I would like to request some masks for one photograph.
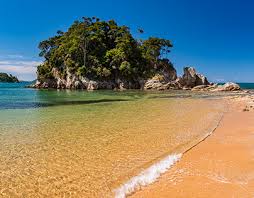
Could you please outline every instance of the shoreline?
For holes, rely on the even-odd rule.
[[[145,188],[151,185],[155,182],[160,179],[161,176],[167,172],[171,168],[179,161],[180,161],[183,156],[192,149],[197,146],[202,142],[212,135],[214,131],[218,128],[224,116],[224,112],[223,112],[218,120],[217,124],[206,134],[195,141],[192,141],[188,143],[189,147],[185,150],[181,149],[176,149],[177,151],[166,156],[157,162],[148,167],[138,174],[139,175],[134,176],[130,179],[114,190],[115,198],[123,198],[128,197],[134,194],[140,190],[140,189]],[[227,106],[225,103],[225,108],[226,110]]]
[[[238,138],[245,138],[246,135],[251,136],[253,132],[242,135],[235,129],[240,129],[245,132],[249,128],[254,129],[254,124],[246,125],[245,129],[243,126],[246,120],[250,123],[254,120],[254,114],[253,107],[254,101],[252,95],[244,96],[240,96],[234,97],[226,98],[227,107],[227,111],[222,115],[222,119],[218,122],[218,126],[209,134],[195,145],[186,151],[179,161],[174,164],[167,172],[163,174],[153,183],[147,186],[140,186],[141,190],[136,191],[128,197],[169,197],[218,197],[222,193],[227,197],[237,196],[252,197],[254,193],[254,171],[245,171],[246,167],[250,169],[251,163],[254,167],[254,160],[250,157],[254,156],[251,149],[239,149],[247,145],[237,144]],[[228,136],[232,139],[225,146],[223,142],[227,140]],[[248,146],[253,142],[251,138],[247,138]],[[243,174],[248,176],[249,179],[246,183],[246,179]],[[240,165],[235,167],[231,164],[236,164],[239,163]],[[229,171],[228,169],[232,168],[233,166],[235,170]],[[240,158],[247,155],[246,159]],[[250,147],[254,150],[254,146]]]
[[[227,110],[227,106],[225,103],[225,108],[217,122],[214,127],[210,130],[203,136],[194,141],[191,141],[187,143],[190,146],[186,149],[180,148],[176,149],[177,151],[169,154],[165,156],[161,159],[153,164],[142,171],[137,175],[128,180],[117,188],[113,190],[113,192],[116,198],[121,198],[128,197],[137,192],[141,189],[153,184],[155,182],[165,173],[173,166],[179,161],[180,161],[183,156],[184,155],[192,149],[197,146],[202,142],[206,140],[208,137],[212,135],[214,131],[218,128],[224,116],[225,110],[226,108]]]

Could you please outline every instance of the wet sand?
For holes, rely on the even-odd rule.
[[[223,118],[219,126],[211,136],[183,155],[180,161],[163,175],[153,184],[146,187],[132,195],[131,197],[145,198],[164,197],[236,197],[254,197],[254,122],[253,97],[249,96],[244,98],[227,99],[228,109]],[[247,111],[242,111],[247,107]]]

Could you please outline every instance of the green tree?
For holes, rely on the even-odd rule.
[[[163,67],[170,67],[172,66],[170,62],[167,58],[167,54],[169,53],[172,46],[171,42],[169,40],[152,37],[146,40],[138,40],[133,37],[128,26],[119,26],[114,20],[102,21],[95,17],[83,17],[81,21],[75,21],[66,32],[58,31],[55,36],[43,41],[39,45],[40,55],[46,59],[43,64],[37,68],[38,78],[45,79],[54,77],[52,73],[53,68],[57,68],[61,73],[62,77],[66,75],[67,71],[93,79],[102,79],[114,80],[120,78],[125,78],[134,81],[139,78],[148,78]],[[144,32],[141,28],[138,32],[142,33]]]

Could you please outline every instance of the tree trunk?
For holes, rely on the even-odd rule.
[[[87,48],[88,42],[86,38],[84,38],[83,43],[82,41],[81,47],[83,51],[83,58],[84,64],[83,62],[84,66],[85,67],[86,67],[87,53]]]
[[[84,60],[84,66],[86,69],[86,65],[87,53],[87,41],[85,38],[84,48],[83,52],[84,50],[84,58],[83,56]]]

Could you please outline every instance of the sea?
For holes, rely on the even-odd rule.
[[[194,93],[189,91],[150,92],[133,90],[123,91],[111,91],[107,90],[95,91],[41,90],[25,88],[30,82],[22,82],[20,83],[0,83],[0,197],[90,197],[125,197],[145,186],[154,182],[166,171],[178,161],[185,152],[211,134],[218,125],[227,106],[221,99],[221,94]],[[254,83],[240,84],[243,89],[254,89]]]

